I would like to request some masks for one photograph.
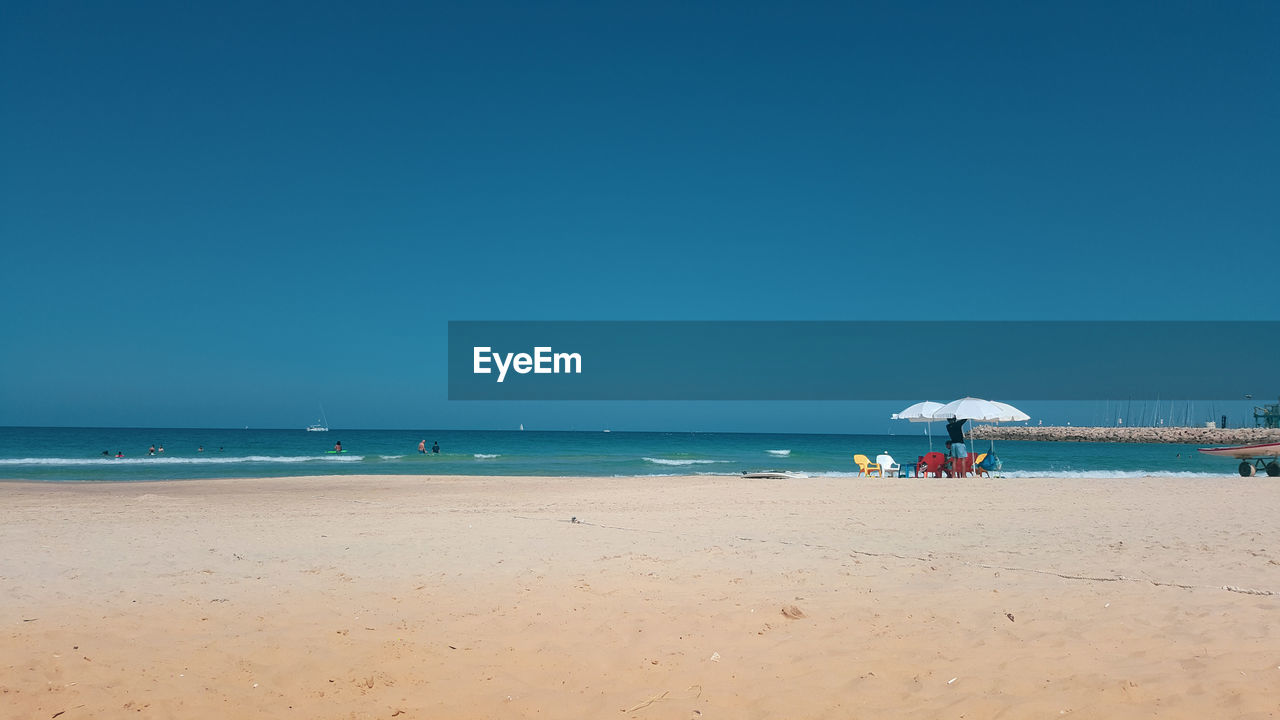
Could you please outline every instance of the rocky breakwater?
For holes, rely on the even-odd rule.
[[[1064,426],[999,426],[978,424],[972,427],[973,437],[980,439],[1085,442],[1168,443],[1210,445],[1242,445],[1280,442],[1280,429],[1247,428],[1163,427],[1086,427]]]

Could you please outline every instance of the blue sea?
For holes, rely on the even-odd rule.
[[[125,481],[362,474],[590,476],[639,476],[741,473],[745,471],[782,470],[821,476],[855,476],[854,453],[871,457],[886,452],[906,466],[931,448],[925,435],[871,435],[535,431],[417,430],[335,430],[313,433],[298,429],[48,428],[0,427],[0,478],[45,481]],[[994,445],[1007,477],[1229,476],[1235,473],[1236,462],[1201,455],[1193,445],[998,441]],[[418,442],[439,443],[440,454],[418,454]],[[991,442],[975,441],[975,452],[988,451]],[[328,453],[339,440],[345,453]],[[149,455],[151,445],[164,448],[163,454]],[[941,442],[933,437],[933,447],[941,451]]]

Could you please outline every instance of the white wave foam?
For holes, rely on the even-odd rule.
[[[167,465],[255,463],[295,463],[321,461],[344,462],[353,462],[363,460],[365,456],[357,455],[334,454],[315,456],[259,456],[187,457],[87,458],[24,458],[0,459],[0,466],[77,466],[154,465],[163,466]]]
[[[1208,478],[1219,479],[1232,476],[1228,473],[1185,472],[1163,471],[1131,471],[1109,470],[1084,471],[1048,470],[1021,470],[1019,471],[1002,471],[997,479],[1016,479],[1037,478],[1060,479],[1123,479],[1152,477],[1157,478]],[[859,477],[858,471],[821,471],[808,473],[814,477],[853,478]],[[918,478],[922,480],[949,480],[962,481],[966,479],[944,477],[940,478]],[[917,479],[913,477],[904,479]]]
[[[1159,478],[1213,478],[1218,479],[1235,475],[1235,473],[1220,473],[1181,471],[1137,471],[1103,470],[1078,471],[1070,470],[1050,470],[1046,471],[1026,470],[1000,472],[1001,476],[1009,478],[1065,478],[1088,479],[1117,479],[1154,477]]]
[[[476,453],[472,456],[476,459],[491,459],[495,458],[500,457],[500,454],[494,454]]]
[[[726,462],[730,461],[703,459],[675,459],[659,458],[643,457],[642,460],[655,464],[673,466],[683,466],[699,464],[712,464]]]
[[[791,454],[791,449],[772,449],[766,451],[768,454],[776,456],[785,457]]]

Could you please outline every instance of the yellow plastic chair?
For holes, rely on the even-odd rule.
[[[883,477],[883,472],[881,466],[877,463],[871,462],[867,456],[860,454],[854,454],[854,461],[860,469],[859,476],[872,476],[873,471],[878,476]]]

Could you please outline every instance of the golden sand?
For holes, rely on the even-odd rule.
[[[18,718],[681,718],[1274,718],[1280,711],[1280,594],[1280,571],[1280,483],[1266,479],[1001,480],[654,478],[516,478],[364,476],[105,484],[0,483],[5,517],[0,529],[0,716]]]

